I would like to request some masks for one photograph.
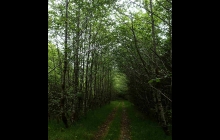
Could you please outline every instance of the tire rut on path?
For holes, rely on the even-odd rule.
[[[95,135],[93,139],[94,140],[102,140],[106,135],[108,133],[109,127],[112,121],[113,121],[117,111],[119,104],[118,106],[113,109],[113,110],[109,115],[106,120],[99,128],[99,129]]]
[[[130,128],[129,121],[126,110],[124,106],[124,102],[123,101],[122,108],[123,108],[122,115],[121,126],[121,130],[119,140],[131,140],[130,133]]]

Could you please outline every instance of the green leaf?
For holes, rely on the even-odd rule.
[[[156,82],[160,82],[160,78],[156,78],[155,80]]]
[[[152,79],[148,81],[149,84],[153,83],[154,79]]]

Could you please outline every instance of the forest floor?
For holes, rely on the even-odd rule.
[[[121,100],[123,101],[113,101],[109,104],[95,110],[88,112],[87,117],[83,118],[77,122],[67,129],[65,129],[63,124],[55,121],[48,121],[48,140],[172,140],[172,136],[166,136],[163,131],[161,127],[155,122],[148,119],[142,114],[135,109],[134,105],[128,101]]]

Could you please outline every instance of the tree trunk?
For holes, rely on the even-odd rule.
[[[68,21],[67,23],[68,17],[68,0],[66,0],[66,8],[65,23],[65,39],[64,46],[65,44],[64,53],[64,63],[63,74],[62,89],[62,96],[60,102],[61,112],[62,120],[65,125],[66,128],[68,128],[68,123],[65,113],[66,115],[64,105],[65,105],[66,93],[66,79],[67,63],[67,27]]]
[[[169,132],[165,117],[165,115],[161,100],[161,96],[159,92],[157,90],[153,93],[156,94],[157,102],[156,106],[155,104],[155,109],[156,107],[157,106],[159,118],[162,126],[165,132],[166,133],[168,134]],[[156,48],[157,46],[155,36],[156,38],[155,33],[155,26],[153,14],[153,7],[152,0],[150,0],[150,14],[152,26],[151,25],[152,29],[152,42],[154,53],[153,52],[153,57],[155,64],[154,69],[155,67],[155,77],[156,79],[158,75],[157,74],[157,62],[155,52],[156,54],[157,50],[156,52],[157,49]]]

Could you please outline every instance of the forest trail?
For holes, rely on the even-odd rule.
[[[83,118],[73,125],[66,129],[63,123],[58,123],[52,120],[48,123],[48,140],[132,140],[144,140],[148,139],[157,140],[172,140],[172,136],[166,136],[164,132],[160,126],[156,123],[148,119],[144,118],[143,114],[142,114],[134,108],[134,105],[128,101],[122,100],[116,100],[118,101],[113,101],[109,104],[95,110],[89,112],[86,118]]]
[[[121,127],[121,131],[120,135],[119,140],[131,140],[130,135],[130,129],[129,131],[130,126],[128,116],[126,110],[126,108],[124,106],[124,102],[121,104],[123,105],[122,108],[123,111],[122,112]]]
[[[104,123],[100,126],[99,125],[99,129],[95,135],[94,140],[104,140],[106,136],[107,136],[109,132],[109,128],[110,128],[112,123],[115,119],[116,113],[118,113],[120,117],[121,115],[120,126],[120,133],[119,140],[131,140],[130,136],[129,125],[129,121],[126,110],[124,106],[124,102],[119,102],[118,106],[114,108],[114,109],[109,115]],[[117,109],[120,108],[121,108],[121,110]]]
[[[111,124],[115,117],[115,115],[118,109],[118,106],[121,104],[119,103],[113,110],[109,115],[104,123],[100,126],[99,125],[99,129],[95,135],[94,140],[101,140],[107,135],[109,128],[110,124]]]

